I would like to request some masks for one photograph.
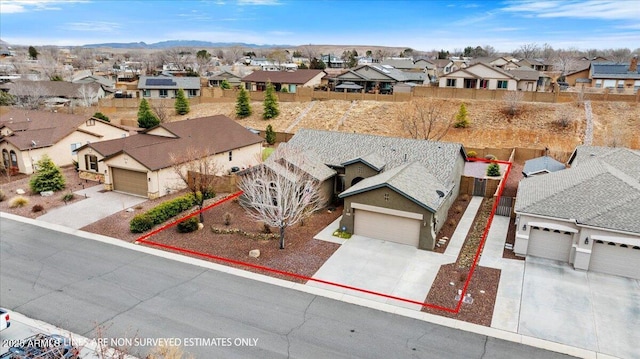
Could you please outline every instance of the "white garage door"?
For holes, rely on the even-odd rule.
[[[421,224],[420,220],[373,212],[360,209],[354,211],[354,233],[358,235],[404,244],[410,245],[417,248],[418,247]]]
[[[593,246],[589,267],[589,270],[599,272],[633,278],[640,279],[640,247],[622,245],[611,242],[596,241]]]
[[[114,190],[118,191],[142,196],[147,197],[148,193],[147,178],[147,174],[144,172],[140,172],[117,168],[112,168]]]
[[[539,227],[532,226],[530,232],[527,255],[567,262],[569,261],[572,244],[572,233],[568,232]]]

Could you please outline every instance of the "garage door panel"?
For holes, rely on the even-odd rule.
[[[569,261],[572,245],[572,236],[569,232],[557,231],[533,227],[530,232],[527,254],[533,256],[566,262]]]
[[[141,172],[117,168],[112,168],[114,190],[146,197],[148,188],[147,183],[147,176],[145,172]]]
[[[633,278],[640,279],[640,249],[635,249],[632,247],[625,247],[612,243],[596,241],[593,246],[591,257],[588,270],[609,274]]]
[[[421,224],[419,220],[358,209],[354,213],[354,233],[358,235],[384,240],[392,242],[410,245],[414,247],[418,247]]]

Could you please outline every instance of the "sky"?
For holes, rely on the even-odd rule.
[[[152,43],[169,40],[199,40],[215,42],[240,42],[257,44],[300,45],[310,44],[341,45],[372,45],[406,47],[424,51],[439,49],[449,50],[490,45],[499,51],[510,52],[525,44],[550,45],[555,48],[602,49],[627,47],[633,50],[640,47],[640,0],[588,0],[458,1],[420,0],[408,1],[252,0],[115,1],[99,0],[0,0],[0,39],[14,45],[48,45],[71,46],[111,42],[141,42]]]

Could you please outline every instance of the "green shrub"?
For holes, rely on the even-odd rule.
[[[279,109],[277,96],[275,94],[275,88],[271,82],[267,82],[263,104],[264,111],[263,114],[263,120],[268,120],[277,117],[279,114]]]
[[[110,121],[109,117],[100,112],[96,112],[93,116],[93,117],[107,122],[111,122]]]
[[[494,162],[495,163],[491,163],[487,168],[487,176],[489,176],[496,177],[501,175],[499,164]]]
[[[468,117],[468,113],[466,107],[464,103],[462,103],[458,112],[456,115],[454,125],[455,128],[465,128],[469,127],[470,123]]]
[[[248,117],[252,114],[252,110],[250,102],[249,95],[245,89],[241,86],[237,96],[235,109],[236,111],[236,116],[239,118],[244,118]]]
[[[152,228],[154,224],[152,218],[144,213],[135,216],[130,222],[130,231],[134,233],[141,233],[146,231]]]
[[[57,191],[65,188],[65,178],[60,170],[46,154],[37,163],[37,167],[38,169],[32,176],[29,183],[32,192],[37,193],[48,191]]]
[[[468,158],[476,158],[477,154],[477,152],[472,150],[470,151],[468,151],[467,154]]]
[[[175,110],[178,115],[184,115],[190,112],[190,109],[189,102],[186,97],[183,89],[179,89],[176,95],[176,97],[174,105]]]
[[[70,192],[71,193],[67,193],[62,197],[62,201],[67,202],[68,202],[74,199],[74,194]]]
[[[16,196],[12,198],[11,198],[9,202],[9,207],[11,208],[15,208],[22,207],[28,204],[29,202],[28,198],[27,198],[23,196]]]
[[[152,228],[155,225],[160,224],[173,217],[193,207],[196,203],[192,194],[188,194],[169,201],[164,202],[144,213],[135,216],[130,222],[130,230],[135,233],[140,233]]]
[[[178,232],[183,233],[189,233],[197,230],[198,228],[199,221],[197,217],[198,216],[193,216],[179,223],[178,222],[177,228]]]
[[[266,128],[265,134],[265,138],[266,142],[270,145],[273,145],[276,141],[276,134],[271,124],[269,124]]]
[[[223,79],[220,84],[220,88],[226,90],[231,89],[231,85],[230,84],[227,80],[228,79]]]

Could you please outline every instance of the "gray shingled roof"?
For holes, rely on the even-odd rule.
[[[522,172],[525,176],[530,176],[538,173],[545,172],[550,172],[548,173],[559,171],[565,169],[565,165],[549,156],[544,156],[536,158],[525,161],[525,163]]]
[[[200,89],[200,77],[188,77],[166,76],[140,76],[138,83],[138,89],[181,89],[185,90],[190,89]],[[152,80],[150,81],[159,80],[169,81],[173,83],[170,85],[159,85],[147,84],[147,80]]]
[[[637,65],[634,71],[629,71],[629,63],[618,63],[614,64],[608,63],[598,63],[594,62],[591,66],[591,77],[594,78],[626,79],[640,79],[640,67]]]
[[[364,163],[377,171],[381,171],[384,167],[386,163],[385,159],[379,155],[374,152],[361,156],[342,163],[343,166],[345,166],[353,163],[360,162]]]
[[[456,161],[462,154],[462,144],[381,136],[353,133],[306,129],[302,129],[287,143],[297,148],[314,151],[325,164],[334,167],[343,167],[344,162],[374,153],[386,162],[385,168],[390,169],[403,164],[414,161],[419,161],[442,183],[451,188],[455,182],[454,173]]]
[[[278,148],[265,162],[268,167],[272,167],[271,164],[279,161],[284,156],[286,161],[300,169],[319,181],[323,181],[335,175],[336,171],[326,166],[324,162],[320,159],[314,151],[308,150],[304,150],[298,153],[293,147],[290,151],[288,148],[288,144],[282,143]]]
[[[625,149],[608,149],[599,148],[600,155],[585,157],[575,163],[572,168],[542,176],[526,178],[520,182],[515,207],[516,212],[533,214],[566,219],[574,219],[580,224],[636,233],[640,233],[640,154],[636,151]]]
[[[383,172],[375,176],[364,179],[340,194],[339,197],[342,198],[372,190],[377,188],[388,187],[392,189],[432,212],[436,212],[443,202],[451,188],[440,182],[424,165],[417,161],[405,164]],[[441,192],[442,196],[437,192]]]
[[[581,145],[575,149],[568,163],[573,167],[575,167],[594,159],[599,159],[625,173],[639,181],[640,181],[640,166],[638,162],[640,158],[640,151],[626,148],[617,148],[594,146],[589,146]]]

